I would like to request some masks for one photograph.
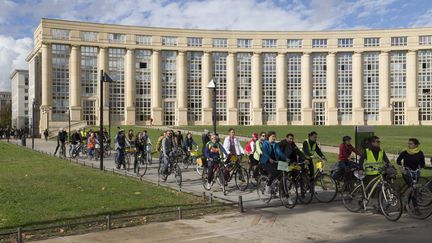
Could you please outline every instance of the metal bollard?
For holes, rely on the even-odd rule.
[[[182,218],[182,214],[181,207],[178,207],[178,220],[181,220]]]
[[[22,234],[22,228],[20,227],[18,227],[17,232],[17,242],[19,243],[23,243]]]
[[[209,198],[209,203],[212,204],[213,200],[213,195],[214,194],[210,193]]]
[[[239,212],[242,213],[244,212],[243,204],[242,195],[239,195],[238,200],[238,202]]]
[[[114,174],[114,168],[112,168],[112,174]]]
[[[206,193],[204,192],[202,192],[203,201],[206,201]]]
[[[111,230],[111,219],[110,215],[107,215],[106,218],[106,228],[108,231]]]
[[[85,160],[83,164],[85,167],[86,165]]]
[[[93,163],[91,163],[91,167],[93,170]]]

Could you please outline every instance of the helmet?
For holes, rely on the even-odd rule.
[[[349,136],[345,136],[342,138],[343,142],[345,142],[349,140],[351,140],[353,139]]]
[[[60,128],[59,130],[61,133],[64,129],[65,128]]]
[[[258,133],[254,132],[253,134],[253,138],[258,138],[258,136],[259,138]]]

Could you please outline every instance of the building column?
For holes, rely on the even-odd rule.
[[[209,83],[212,78],[212,53],[210,52],[204,52],[203,56],[202,57],[202,85],[201,90],[202,88],[202,125],[207,125],[212,124],[212,101],[211,90],[207,88],[208,83]],[[218,87],[218,80],[214,80],[216,83],[216,87]]]
[[[263,125],[263,120],[262,97],[262,82],[261,57],[260,53],[253,53],[251,61],[251,92],[252,114],[252,118],[251,125]]]
[[[158,50],[153,50],[152,57],[152,74],[151,87],[151,91],[152,103],[151,101],[152,109],[152,113],[153,125],[161,125],[163,124],[162,113],[162,97],[161,66],[161,62],[160,51]]]
[[[237,125],[238,123],[237,94],[237,75],[236,58],[236,54],[230,51],[227,57],[227,106],[228,110],[227,119],[227,125]]]
[[[309,53],[305,53],[302,55],[301,66],[301,72],[302,80],[301,78],[302,91],[301,89],[302,95],[302,124],[305,125],[313,125],[313,120],[312,97],[312,79],[311,58],[311,54]]]
[[[380,113],[379,115],[380,125],[392,125],[392,109],[390,106],[390,83],[389,60],[389,52],[381,52],[379,56],[379,95]]]
[[[101,81],[100,72],[102,70],[107,73],[108,73],[108,49],[104,47],[100,47],[99,49],[98,60],[98,66],[97,91],[98,103],[96,109],[95,109],[97,114],[95,114],[97,118],[98,118],[96,123],[99,124],[100,118],[99,116],[100,112],[100,102],[103,102],[103,115],[104,123],[108,125],[109,115],[109,85],[108,81],[103,83],[103,88],[104,96],[102,101],[100,95],[99,89],[100,90]]]
[[[51,76],[51,45],[42,43],[42,67],[42,95],[42,102],[40,108],[40,123],[39,128],[42,133],[45,129],[49,129],[49,122],[51,119],[52,104],[51,81],[52,83]]]
[[[184,126],[188,125],[187,108],[187,76],[186,78],[187,71],[186,56],[184,51],[179,51],[177,57],[176,61],[176,65],[177,89],[177,116],[176,125],[179,126]]]
[[[286,53],[279,53],[276,58],[276,98],[277,96],[276,103],[276,125],[288,125],[287,111],[288,113],[287,106],[287,74]]]
[[[410,50],[407,54],[407,65],[406,72],[407,78],[406,83],[407,87],[406,92],[407,107],[406,118],[406,125],[419,125],[419,113],[417,87],[417,50]]]
[[[353,110],[353,114],[352,118],[353,122],[353,125],[364,125],[365,123],[364,117],[363,98],[364,94],[363,87],[363,61],[361,52],[356,52],[353,54],[352,73],[352,90]]]
[[[327,118],[326,125],[338,125],[339,123],[338,115],[337,98],[337,58],[336,53],[328,53],[327,58],[326,56],[327,68],[327,73],[326,71],[327,79]]]
[[[135,117],[136,105],[135,107],[136,99],[136,70],[135,49],[127,49],[125,61],[125,65],[126,69],[125,78],[125,120],[124,125],[135,125]]]
[[[70,62],[70,74],[69,72],[70,80],[70,87],[69,91],[70,101],[70,108],[69,106],[70,111],[71,121],[82,121],[81,111],[82,113],[81,102],[81,85],[80,83],[81,77],[80,73],[81,69],[80,52],[81,54],[80,46],[73,45],[71,49]]]

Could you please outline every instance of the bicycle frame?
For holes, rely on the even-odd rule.
[[[383,184],[384,180],[382,174],[380,174],[372,179],[365,187],[364,182],[362,179],[360,185],[363,189],[364,199],[366,199],[366,201],[363,201],[363,205],[364,211],[370,200],[374,194],[376,189],[378,186]],[[381,189],[384,190],[383,186]],[[385,194],[384,192],[384,196],[386,196]],[[388,199],[386,198],[385,198],[386,200]]]

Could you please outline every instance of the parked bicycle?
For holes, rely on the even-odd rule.
[[[408,188],[403,195],[405,195],[405,208],[408,214],[412,217],[418,219],[425,219],[432,215],[432,193],[426,185],[418,184],[418,180],[420,176],[420,169],[414,170],[409,169],[411,168],[405,168],[402,172],[403,174],[404,172],[409,183]]]
[[[314,177],[313,184],[313,188],[314,196],[319,202],[326,203],[332,202],[336,198],[338,191],[337,182],[328,174],[324,170],[326,161],[320,157],[316,155],[317,159],[314,167],[316,170]]]

